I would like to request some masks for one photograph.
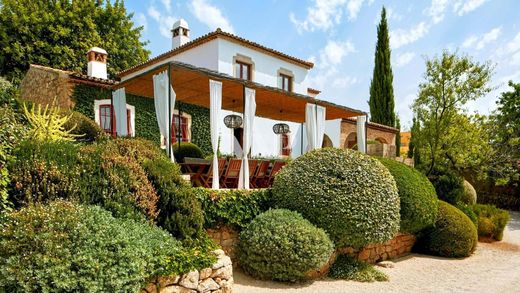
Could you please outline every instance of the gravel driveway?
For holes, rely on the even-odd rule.
[[[506,228],[503,241],[494,243],[479,243],[476,252],[470,257],[463,259],[450,259],[414,254],[395,260],[395,268],[378,268],[390,276],[390,282],[362,283],[328,279],[320,280],[310,283],[288,285],[286,284],[254,280],[237,269],[234,275],[235,283],[234,292],[307,292],[311,293],[330,292],[487,292],[520,292],[520,212],[511,212],[511,219]]]

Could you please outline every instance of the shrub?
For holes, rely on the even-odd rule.
[[[250,190],[214,190],[203,188],[194,188],[195,195],[201,203],[204,214],[206,228],[212,228],[222,224],[231,226],[237,229],[242,229],[254,219],[258,215],[263,212],[268,210],[271,206],[271,194],[270,189]]]
[[[281,170],[276,177],[272,190],[275,206],[300,212],[307,219],[316,225],[326,230],[337,246],[345,246],[362,247],[368,244],[384,242],[390,239],[399,231],[399,197],[395,181],[389,171],[377,160],[356,151],[330,148],[325,148],[309,152],[293,161]]]
[[[309,271],[318,269],[327,262],[333,251],[333,244],[323,230],[315,227],[296,212],[281,209],[279,210],[270,210],[256,217],[240,234],[240,241],[237,248],[237,255],[242,268],[248,273],[255,277],[262,279],[271,279],[281,281],[294,281],[304,279]]]
[[[415,246],[421,251],[435,255],[447,257],[467,257],[475,250],[477,243],[477,230],[468,217],[462,212],[453,206],[443,201],[439,201],[439,209],[436,221],[434,226],[423,230]]]
[[[66,131],[70,131],[70,135],[71,134],[75,136],[75,140],[83,142],[91,142],[107,137],[107,136],[103,129],[93,120],[78,112],[67,113],[68,117],[70,117],[63,126]]]
[[[382,158],[378,158],[388,169],[396,181],[400,199],[400,214],[401,218],[400,225],[400,231],[413,234],[433,224],[435,221],[438,209],[437,204],[437,198],[434,187],[425,175],[414,169],[406,165],[391,159]]]
[[[361,261],[359,261],[347,255],[339,255],[331,267],[329,273],[329,277],[336,279],[340,279],[349,280],[360,282],[389,281],[388,276],[374,268],[374,266]]]
[[[461,201],[464,193],[464,181],[462,177],[458,175],[453,171],[439,170],[434,170],[433,175],[429,178],[434,186],[439,199],[447,202],[454,205]]]
[[[473,207],[473,209],[478,218],[478,236],[484,237],[500,241],[503,237],[503,232],[507,223],[510,218],[509,213],[492,205],[476,204]]]
[[[472,206],[459,202],[455,207],[464,213],[471,221],[475,226],[476,227],[478,227],[478,218],[474,211],[473,210]]]
[[[4,151],[8,154],[10,154],[17,144],[24,139],[28,131],[28,127],[21,121],[20,117],[21,115],[15,112],[12,108],[8,107],[0,107],[0,145],[4,146]]]
[[[8,215],[8,220],[0,231],[0,291],[15,292],[138,292],[150,277],[162,275],[176,274],[211,265],[214,260],[214,256],[199,254],[183,248],[181,244],[164,231],[148,224],[114,218],[107,212],[98,207],[88,206],[78,206],[68,202],[59,201],[44,205],[34,205]]]
[[[477,194],[475,188],[466,180],[463,181],[463,186],[464,192],[461,194],[460,201],[468,205],[472,205],[476,204],[477,200]]]
[[[59,108],[55,107],[50,108],[47,104],[43,109],[41,105],[33,104],[30,111],[24,103],[23,107],[25,116],[28,121],[30,127],[29,128],[28,136],[33,139],[54,141],[61,140],[72,140],[78,136],[71,134],[74,129],[65,129],[65,125],[71,117],[71,115],[63,116],[60,112]]]
[[[181,144],[177,143],[172,146],[176,162],[184,162],[184,158],[187,157],[198,158],[202,158],[204,157],[202,152],[200,148],[196,145],[192,143],[188,142],[181,142]]]

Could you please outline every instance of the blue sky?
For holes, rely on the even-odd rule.
[[[369,112],[368,101],[370,80],[372,75],[376,37],[376,28],[382,6],[386,6],[389,20],[396,106],[404,128],[410,127],[412,115],[410,105],[415,97],[424,72],[424,58],[441,54],[443,48],[472,56],[475,60],[483,62],[489,60],[496,66],[492,84],[496,89],[489,95],[467,105],[468,112],[488,113],[495,108],[497,94],[507,88],[507,80],[520,81],[520,0],[461,0],[397,1],[363,0],[268,0],[261,1],[205,0],[126,0],[127,10],[135,13],[134,22],[145,27],[143,39],[149,41],[148,48],[154,56],[171,49],[170,29],[174,21],[182,17],[188,21],[191,31],[191,38],[195,38],[219,27],[240,36],[297,57],[315,62],[315,66],[310,75],[310,86],[322,91],[320,98]]]

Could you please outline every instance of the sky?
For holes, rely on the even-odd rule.
[[[495,102],[500,93],[508,89],[507,80],[520,81],[520,0],[430,0],[408,1],[358,0],[266,0],[260,1],[238,0],[125,0],[128,12],[133,12],[135,25],[144,26],[142,41],[148,41],[147,48],[156,56],[171,49],[171,28],[176,19],[183,18],[189,23],[192,39],[205,34],[218,28],[296,57],[314,62],[314,66],[309,75],[309,86],[322,91],[319,98],[368,112],[369,88],[373,70],[377,28],[382,7],[386,6],[390,37],[396,110],[401,119],[403,128],[409,129],[413,115],[410,107],[418,92],[418,86],[423,80],[426,58],[438,57],[445,49],[470,56],[477,62],[491,62],[495,68],[491,84],[494,89],[490,94],[467,105],[467,113],[489,114],[496,106]]]

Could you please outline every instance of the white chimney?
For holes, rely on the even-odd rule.
[[[88,64],[87,75],[91,77],[106,79],[108,78],[107,73],[107,58],[108,54],[105,50],[98,47],[93,47],[87,52]]]
[[[189,28],[188,24],[185,20],[181,18],[173,24],[172,33],[173,38],[172,39],[172,49],[175,49],[189,42],[190,41],[189,32]]]

